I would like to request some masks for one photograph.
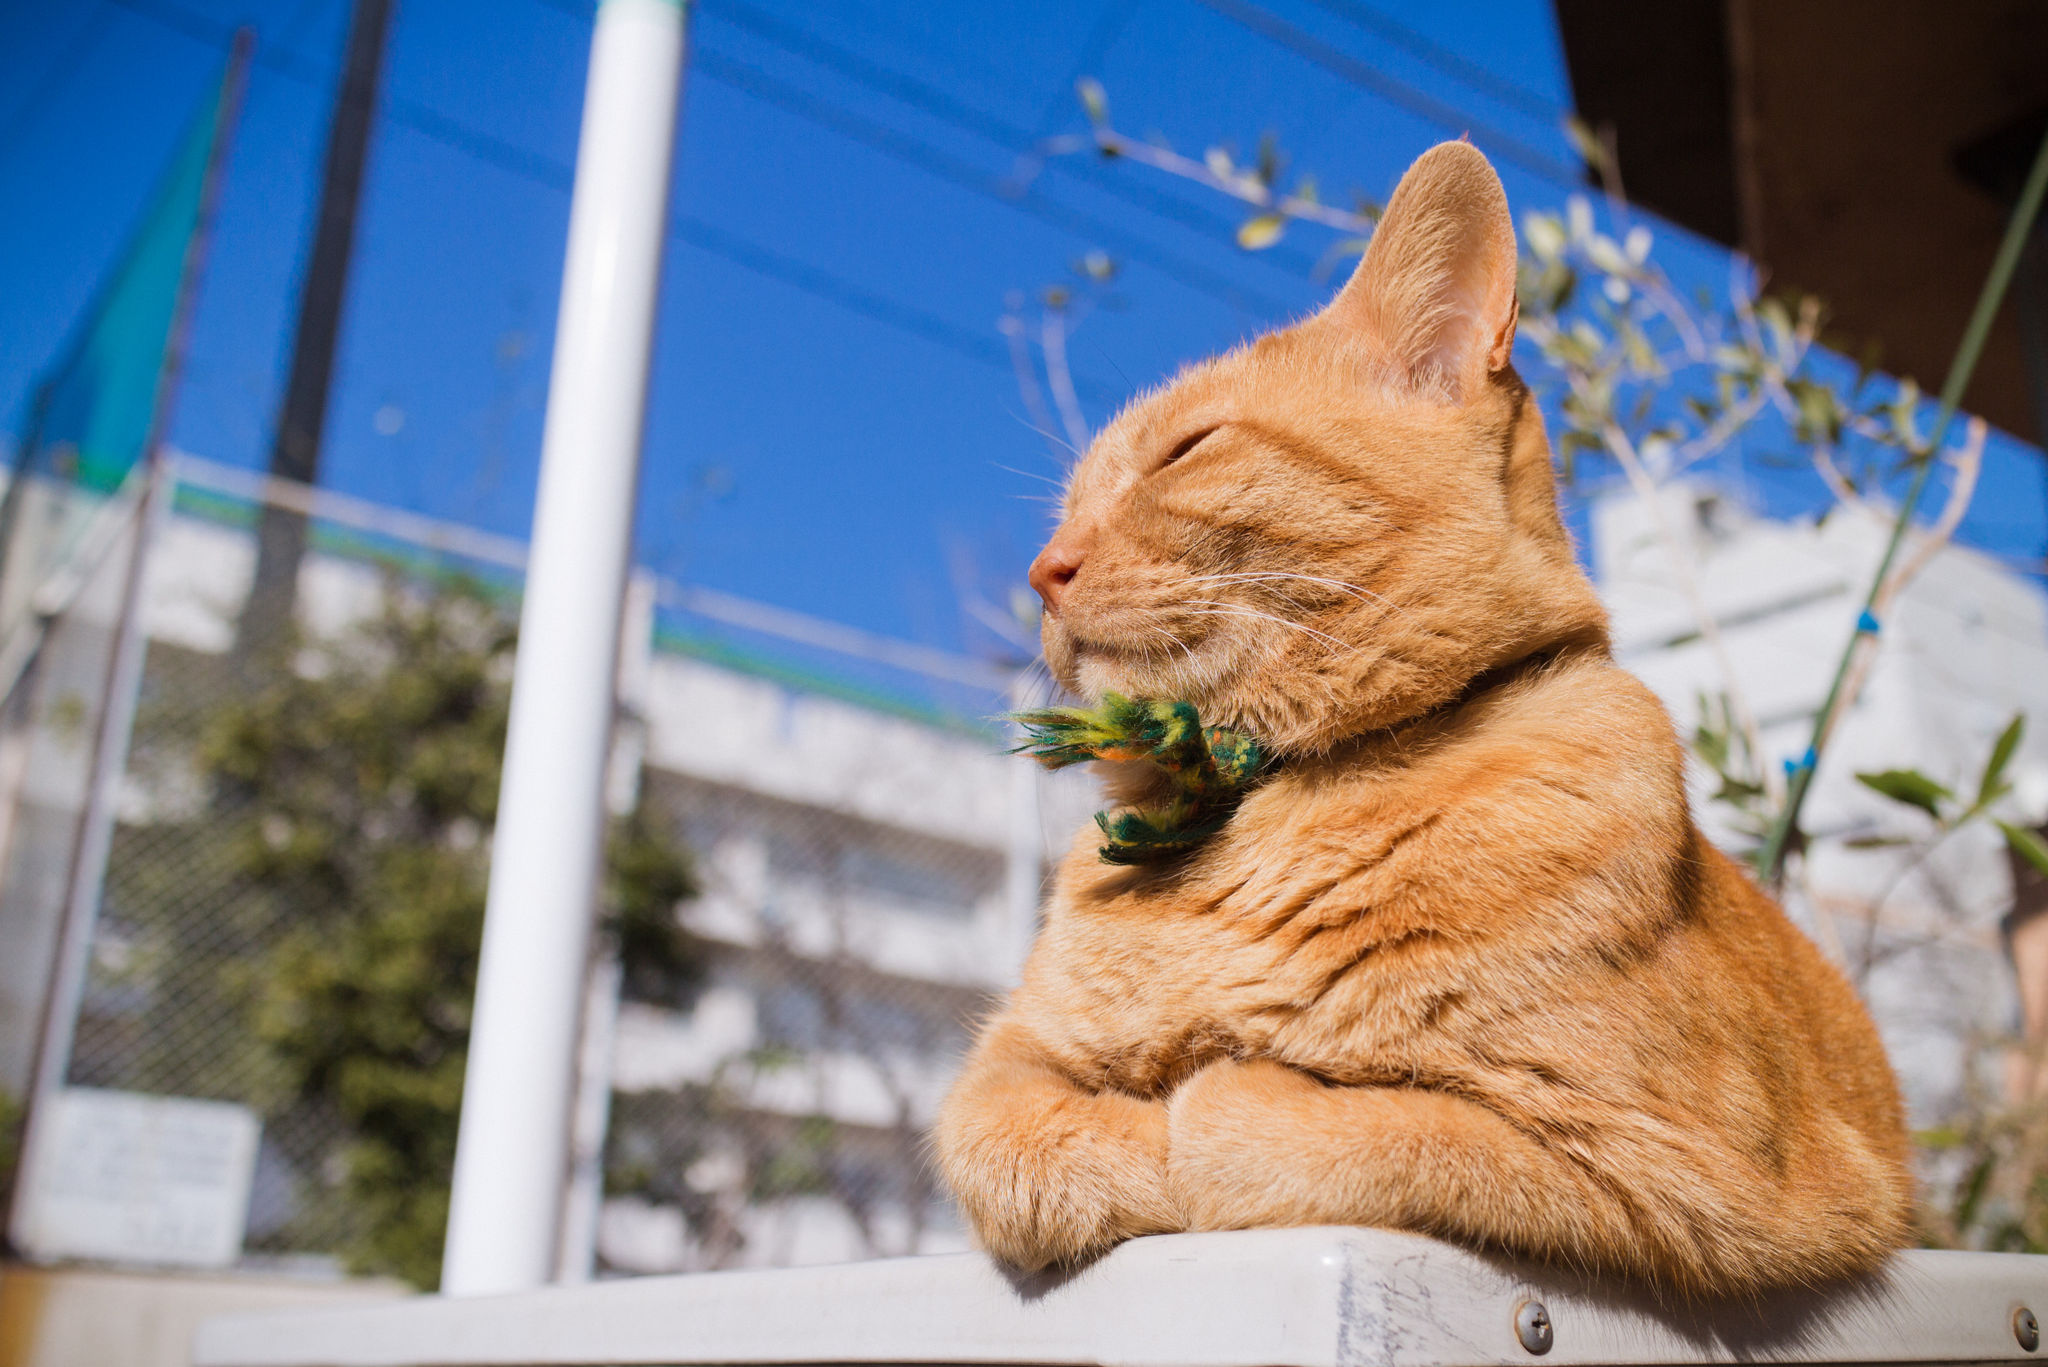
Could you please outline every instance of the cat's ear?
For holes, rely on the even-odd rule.
[[[1517,320],[1515,239],[1505,192],[1489,161],[1468,142],[1440,143],[1417,160],[1400,181],[1352,278],[1322,315],[1328,324],[1342,328],[1365,345],[1384,381],[1419,396],[1457,402],[1472,395],[1490,374],[1507,366]]]

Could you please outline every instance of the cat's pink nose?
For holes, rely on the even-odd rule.
[[[1049,612],[1057,615],[1061,598],[1083,563],[1088,549],[1084,539],[1063,528],[1046,546],[1034,561],[1028,574],[1029,582],[1041,598]]]

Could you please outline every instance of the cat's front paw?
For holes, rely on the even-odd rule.
[[[1275,1182],[1289,1157],[1285,1138],[1288,1112],[1298,1103],[1323,1087],[1309,1075],[1269,1059],[1223,1060],[1205,1067],[1174,1092],[1167,1105],[1167,1193],[1191,1229],[1225,1229],[1284,1223],[1273,1200]]]
[[[940,1165],[985,1250],[1023,1271],[1078,1262],[1132,1236],[1181,1230],[1184,1226],[1166,1195],[1166,1122],[1161,1104],[1117,1095],[1075,1097],[1062,1104],[973,1117],[943,1116],[934,1136]]]

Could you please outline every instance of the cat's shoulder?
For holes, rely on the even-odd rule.
[[[1607,756],[1622,762],[1653,760],[1661,764],[1679,759],[1678,745],[1668,711],[1648,686],[1602,651],[1589,651],[1537,662],[1447,717],[1438,735],[1451,748],[1496,752],[1519,749],[1535,757],[1545,753]]]
[[[1457,811],[1488,822],[1535,820],[1561,840],[1588,826],[1643,822],[1675,829],[1684,816],[1683,757],[1667,711],[1648,688],[1601,651],[1538,663],[1412,732],[1376,743],[1324,790],[1331,805],[1368,811],[1380,822],[1401,811],[1435,820]]]

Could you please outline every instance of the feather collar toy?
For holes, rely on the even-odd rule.
[[[1053,771],[1092,760],[1150,760],[1168,776],[1172,789],[1165,802],[1097,813],[1096,820],[1108,841],[1099,851],[1105,863],[1124,865],[1161,863],[1188,853],[1224,826],[1248,789],[1270,764],[1257,740],[1238,730],[1201,726],[1196,706],[1184,701],[1135,700],[1107,692],[1100,707],[1054,707],[1017,713],[1011,718],[1026,729],[1027,738],[1014,749]]]

